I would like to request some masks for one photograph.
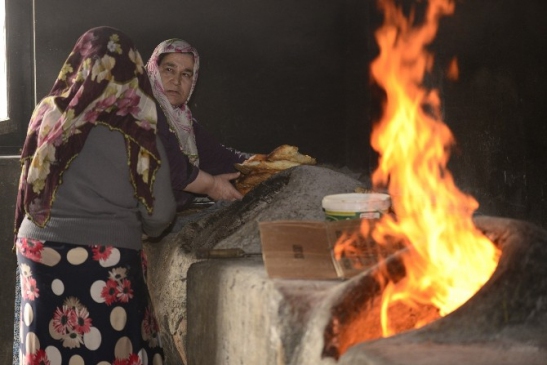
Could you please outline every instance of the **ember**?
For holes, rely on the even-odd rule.
[[[442,317],[460,306],[476,293],[490,277],[496,268],[500,254],[496,246],[477,229],[472,220],[473,213],[478,207],[477,201],[457,188],[447,167],[450,148],[454,142],[451,131],[440,119],[440,99],[437,90],[429,90],[421,86],[424,75],[432,69],[433,57],[425,48],[434,38],[437,31],[439,18],[453,13],[455,4],[450,0],[430,0],[422,21],[416,23],[413,15],[407,18],[401,9],[390,0],[378,0],[384,14],[384,24],[375,34],[381,52],[371,65],[372,78],[385,90],[386,95],[383,116],[374,129],[371,138],[372,147],[380,154],[379,165],[371,178],[376,189],[389,189],[395,216],[386,215],[368,232],[378,244],[385,245],[395,239],[404,243],[408,248],[402,255],[406,275],[400,281],[387,281],[383,290],[381,313],[383,336],[389,336],[399,331],[390,324],[400,321],[405,312],[398,309],[401,305],[411,307],[435,307]],[[453,77],[457,75],[455,60],[449,73]],[[416,323],[415,328],[427,324],[427,319]],[[369,231],[368,224],[362,230]],[[430,322],[435,316],[428,315]]]

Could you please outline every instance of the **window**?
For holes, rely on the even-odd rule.
[[[8,109],[7,64],[6,59],[7,55],[6,52],[6,22],[5,0],[0,0],[0,122],[8,119]]]
[[[33,44],[33,7],[34,1],[8,0],[0,0],[0,156],[18,154],[23,144],[29,119],[32,112],[34,103]]]

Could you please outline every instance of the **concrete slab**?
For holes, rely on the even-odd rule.
[[[377,272],[373,268],[347,281],[284,280],[268,278],[261,259],[210,260],[193,264],[188,272],[188,365],[211,364],[339,365],[454,365],[458,364],[534,365],[547,364],[547,309],[545,305],[547,282],[543,274],[545,258],[547,254],[547,232],[525,222],[496,218],[483,217],[476,220],[477,226],[502,247],[503,253],[496,272],[477,294],[455,311],[418,329],[411,329],[391,337],[364,341],[360,336],[375,324],[365,319],[375,317],[375,299],[378,295],[374,279]],[[345,340],[350,342],[347,348],[342,345]]]
[[[239,364],[306,365],[476,365],[547,365],[547,348],[508,340],[473,341],[468,343],[440,343],[412,339],[412,331],[390,338],[361,343],[351,347],[338,359],[322,356],[323,342],[322,334],[330,314],[331,301],[348,282],[329,281],[268,279],[261,259],[252,258],[210,260],[193,264],[188,272],[188,365],[231,365]]]
[[[192,265],[188,273],[188,333],[187,337],[188,353],[188,364],[220,364],[224,365],[237,364],[293,364],[294,354],[300,350],[302,337],[314,308],[339,281],[317,281],[269,279],[260,258],[243,258],[241,259],[219,259],[200,262]]]

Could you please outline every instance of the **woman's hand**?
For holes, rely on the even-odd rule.
[[[237,191],[230,181],[236,179],[240,174],[239,172],[235,173],[222,174],[213,176],[201,170],[200,170],[196,179],[186,187],[185,191],[186,191],[198,194],[205,194],[215,201],[221,200],[232,201],[242,199],[243,195]]]
[[[234,173],[222,174],[213,176],[213,186],[207,194],[211,199],[215,200],[224,200],[231,201],[238,200],[242,199],[243,195],[237,191],[230,181],[236,179],[241,174],[239,173]]]

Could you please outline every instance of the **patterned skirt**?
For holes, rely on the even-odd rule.
[[[146,262],[141,251],[107,246],[83,246],[56,242],[19,238],[16,243],[20,274],[21,298],[19,364],[80,365],[163,365],[163,354],[159,338],[159,329],[151,307],[145,281]]]

